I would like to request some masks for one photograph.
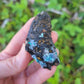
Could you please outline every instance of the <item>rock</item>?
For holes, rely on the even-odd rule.
[[[59,63],[59,59],[57,55],[56,49],[52,41],[51,34],[51,22],[50,17],[46,12],[42,12],[36,16],[32,23],[26,39],[26,44],[25,48],[27,52],[28,51],[31,55],[33,59],[34,58],[36,61],[37,62],[42,66],[40,67],[47,68],[50,70],[51,70],[51,66],[56,65],[56,67]]]

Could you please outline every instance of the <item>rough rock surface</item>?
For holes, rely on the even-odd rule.
[[[50,69],[51,71],[51,66],[56,65],[60,64],[59,63],[59,57],[58,59],[56,49],[52,41],[51,34],[51,22],[50,17],[46,12],[42,12],[36,16],[32,23],[28,34],[26,40],[26,44],[25,48],[27,52],[28,51],[31,55],[33,59],[34,58],[36,61],[37,62],[41,65],[41,67]]]

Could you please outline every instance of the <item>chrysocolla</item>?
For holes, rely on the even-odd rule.
[[[26,51],[27,51],[31,54],[32,58],[36,60],[36,62],[37,62],[42,66],[40,67],[46,68],[50,70],[51,70],[51,66],[56,65],[58,65],[60,61],[59,60],[58,56],[57,55],[56,49],[53,43],[51,36],[51,22],[50,17],[46,12],[42,12],[36,16],[32,23],[26,39],[26,45],[25,47]]]

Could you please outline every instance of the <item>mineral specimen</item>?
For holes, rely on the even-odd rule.
[[[51,70],[51,66],[56,65],[60,64],[59,63],[59,57],[58,59],[56,49],[52,41],[51,34],[51,24],[50,20],[51,22],[50,17],[46,12],[42,12],[36,16],[32,23],[28,34],[26,40],[26,44],[25,48],[27,52],[28,51],[31,55],[33,59],[34,58],[36,61],[37,62],[42,66],[40,67],[47,68],[50,70]]]

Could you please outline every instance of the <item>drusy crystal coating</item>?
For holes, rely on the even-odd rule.
[[[31,55],[33,59],[34,58],[36,61],[37,62],[42,66],[40,67],[47,68],[50,70],[51,70],[51,66],[56,65],[60,64],[59,63],[59,59],[57,55],[56,49],[52,41],[51,34],[51,22],[50,17],[46,12],[42,12],[36,16],[32,23],[26,39],[26,44],[25,48],[27,52],[28,51]]]

